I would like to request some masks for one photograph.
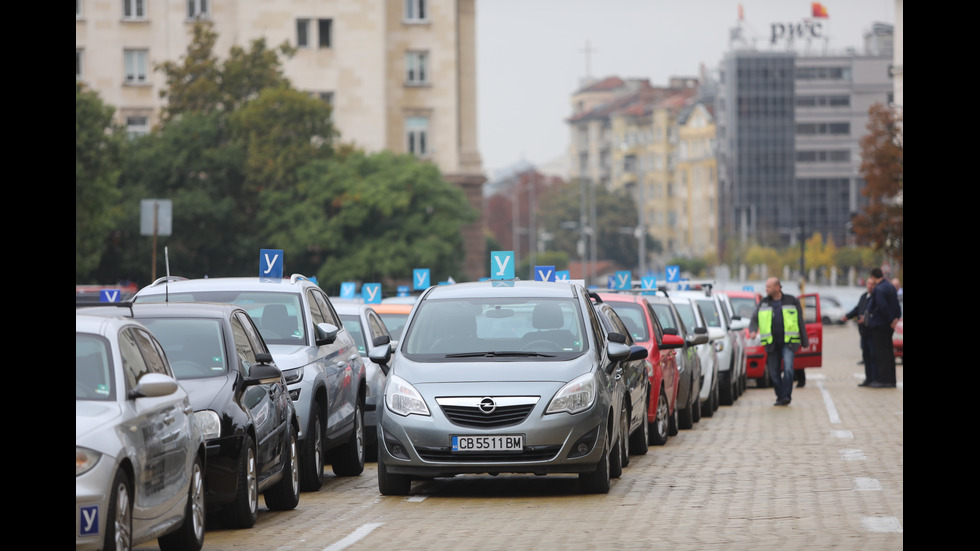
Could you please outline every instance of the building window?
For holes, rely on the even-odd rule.
[[[83,79],[83,50],[76,49],[76,81]]]
[[[318,19],[318,43],[320,48],[330,48],[332,45],[332,19]]]
[[[148,50],[124,50],[124,58],[125,82],[128,84],[142,84],[147,82]]]
[[[76,0],[76,19],[81,19],[83,16],[83,11],[82,0]]]
[[[126,116],[126,128],[127,134],[131,139],[149,134],[150,129],[149,126],[149,118],[145,116]]]
[[[301,19],[296,19],[297,37],[297,47],[309,47],[310,45],[309,37],[310,31],[310,19]]]
[[[188,19],[207,19],[210,14],[210,4],[209,0],[187,0],[187,15]]]
[[[427,18],[427,11],[426,0],[404,0],[404,20],[407,22],[424,22]]]
[[[145,0],[122,0],[123,16],[124,19],[133,20],[143,20],[146,18],[145,7]]]
[[[406,84],[423,84],[428,82],[427,64],[428,52],[406,52]]]
[[[407,152],[417,157],[425,157],[429,154],[428,139],[428,128],[429,122],[427,117],[409,117],[406,121],[406,144]]]

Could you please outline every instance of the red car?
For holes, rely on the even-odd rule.
[[[748,339],[749,331],[747,327],[744,331],[746,339],[746,375],[748,379],[755,379],[759,387],[767,387],[769,382],[768,377],[765,376],[766,364],[766,351],[764,346],[759,343],[758,339]],[[728,303],[731,309],[730,314],[734,316],[738,316],[742,319],[750,320],[756,309],[761,299],[760,295],[753,291],[723,291],[728,297]]]
[[[678,371],[676,355],[676,349],[685,346],[681,337],[664,333],[652,308],[643,296],[630,293],[598,293],[600,299],[612,306],[629,330],[635,343],[648,349],[650,389],[648,416],[651,444],[664,445],[668,438],[678,433],[677,413],[676,404],[678,384]]]
[[[903,347],[903,318],[900,317],[893,334],[893,348],[896,359],[903,363],[904,362]]]

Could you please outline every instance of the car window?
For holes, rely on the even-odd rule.
[[[648,302],[644,301],[644,305],[647,310],[647,314],[652,324],[655,338],[658,345],[662,344],[663,334],[663,330],[662,325],[658,317],[654,311],[651,304]]]
[[[632,303],[615,302],[609,304],[621,320],[627,330],[627,334],[631,336],[634,341],[644,342],[650,340],[643,308],[642,304]]]
[[[667,304],[658,303],[651,305],[661,325],[665,329],[677,329],[680,335],[684,335],[682,329],[678,324],[678,320],[676,320],[670,307],[671,306]]]
[[[626,344],[631,345],[635,342],[629,329],[617,313],[614,307],[607,303],[603,303],[601,310],[608,324],[608,331],[616,332],[622,334],[626,337]]]
[[[701,326],[697,318],[692,303],[675,303],[675,307],[682,322],[685,326],[695,328]]]
[[[817,317],[817,297],[812,295],[800,297],[803,307],[804,323],[815,323],[819,321]]]
[[[82,333],[76,333],[76,399],[109,401],[115,399],[113,367],[110,345],[107,340],[97,335]]]
[[[408,313],[379,313],[393,340],[400,340],[403,329],[408,317]]]
[[[248,313],[258,328],[266,344],[298,344],[304,342],[306,338],[305,317],[302,313],[299,293],[285,292],[233,291],[206,291],[190,293],[169,293],[170,302],[212,302],[239,305]],[[148,295],[139,299],[140,302],[162,302],[165,295]]]
[[[163,346],[177,380],[213,377],[224,374],[228,365],[225,358],[222,334],[219,319],[180,318],[141,318],[140,321],[150,329]]]
[[[753,315],[757,306],[755,299],[751,298],[747,298],[731,297],[731,302],[736,315],[743,319],[750,319]]]
[[[723,327],[718,309],[713,299],[707,298],[709,299],[699,299],[695,300],[707,327]]]
[[[257,363],[255,346],[250,338],[249,331],[246,327],[248,321],[242,319],[236,315],[231,320],[232,334],[235,346],[235,350],[245,376],[249,376],[251,367]]]
[[[340,316],[343,325],[353,338],[357,346],[359,352],[362,356],[366,355],[367,346],[365,336],[363,332],[359,316],[355,314],[349,315],[344,314]]]
[[[371,342],[368,343],[369,347],[374,345],[373,337],[388,335],[390,339],[389,333],[378,314],[377,314],[372,311],[368,311],[368,321],[370,328],[371,336],[372,334]]]
[[[141,352],[139,342],[141,338],[132,327],[121,329],[118,337],[120,352],[127,391],[134,389],[140,378],[145,374],[151,372]]]
[[[325,322],[333,325],[339,328],[343,326],[339,318],[325,294],[316,289],[308,289],[308,294],[311,304],[310,306],[313,311],[315,323],[321,323]],[[317,308],[319,308],[319,320],[317,317]]]

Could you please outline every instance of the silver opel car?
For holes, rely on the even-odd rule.
[[[388,371],[383,403],[378,406],[378,484],[383,495],[409,495],[413,479],[448,477],[468,473],[578,473],[581,492],[608,493],[611,479],[621,473],[628,395],[620,380],[627,364],[640,364],[647,351],[641,347],[632,348],[606,333],[586,290],[577,283],[493,280],[431,287],[420,296],[394,353],[388,345],[373,347],[368,356]]]

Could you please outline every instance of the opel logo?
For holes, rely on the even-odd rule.
[[[479,402],[478,407],[482,413],[489,415],[493,413],[497,407],[495,401],[490,397],[485,397]]]

